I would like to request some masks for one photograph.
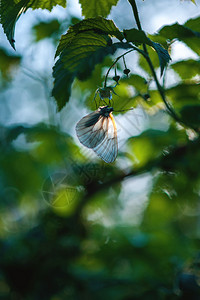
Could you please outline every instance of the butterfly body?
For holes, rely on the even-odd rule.
[[[76,132],[80,142],[85,146],[89,148],[93,149],[94,152],[106,162],[109,163],[113,162],[116,158],[118,150],[117,134],[117,130],[116,125],[114,119],[112,115],[113,108],[108,106],[102,106],[95,111],[89,114],[84,117],[77,123],[76,128]]]

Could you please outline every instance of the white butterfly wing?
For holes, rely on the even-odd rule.
[[[89,148],[93,148],[100,144],[104,138],[106,129],[105,126],[105,118],[101,115],[99,111],[98,110],[84,117],[77,123],[76,128],[76,132],[80,142],[85,146]]]
[[[113,117],[111,113],[109,116],[110,117],[104,118],[104,124],[105,136],[103,140],[95,147],[93,149],[96,154],[107,163],[111,163],[114,162],[117,156],[118,150],[117,131],[117,130],[114,118]]]

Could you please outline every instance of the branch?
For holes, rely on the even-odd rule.
[[[146,173],[150,172],[154,169],[159,167],[160,161],[160,159],[153,159],[145,165],[141,167],[132,169],[130,172],[126,173],[122,172],[120,173],[108,180],[101,183],[97,182],[99,181],[91,182],[89,185],[85,186],[86,190],[86,193],[81,200],[75,212],[75,217],[76,217],[80,216],[83,208],[84,208],[85,204],[92,200],[92,197],[98,192],[108,189],[112,186],[118,183],[123,181],[125,179],[131,177],[136,177]]]
[[[183,123],[182,121],[176,113],[168,102],[167,102],[164,90],[160,84],[159,82],[154,68],[148,53],[147,48],[145,44],[143,44],[143,49],[146,55],[144,56],[148,63],[151,70],[152,74],[157,86],[157,88],[164,103],[168,111],[168,112],[174,120],[178,122]],[[141,22],[140,21],[136,3],[135,0],[128,0],[132,8],[136,22],[137,26],[139,30],[142,30]]]
[[[166,156],[162,155],[157,158],[151,160],[145,165],[138,168],[134,168],[127,173],[122,172],[118,174],[110,179],[101,183],[98,181],[92,181],[89,185],[85,186],[86,190],[85,194],[81,200],[75,212],[75,216],[77,217],[81,216],[82,209],[84,208],[85,204],[92,200],[94,195],[98,192],[105,190],[107,190],[114,185],[122,181],[127,178],[131,177],[136,177],[146,173],[152,172],[154,170],[159,170],[167,172],[174,172],[179,170],[183,167],[179,164],[185,157],[189,151],[190,155],[197,152],[199,148],[200,144],[200,137],[197,140],[191,141],[179,146],[175,146]]]

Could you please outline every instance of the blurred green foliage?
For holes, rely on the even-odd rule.
[[[19,56],[10,54],[9,52],[2,48],[0,48],[0,71],[1,85],[3,85],[7,82],[11,80],[14,74],[14,71],[18,69],[17,68],[20,63],[21,57]]]
[[[90,150],[80,148],[74,137],[66,133],[63,127],[49,120],[31,125],[22,123],[10,125],[1,123],[0,130],[0,295],[1,300],[76,300],[101,299],[130,300],[137,299],[158,300],[189,299],[198,300],[200,296],[200,258],[199,254],[200,240],[199,222],[200,218],[199,204],[200,184],[200,145],[199,130],[200,126],[199,85],[199,59],[181,60],[168,67],[175,77],[174,85],[163,86],[169,101],[177,111],[180,117],[188,126],[184,126],[167,117],[160,94],[152,84],[152,75],[143,57],[137,58],[138,74],[129,61],[131,72],[128,77],[123,73],[124,65],[118,62],[117,73],[120,77],[119,83],[114,90],[117,95],[113,94],[112,105],[117,112],[116,122],[121,119],[130,137],[123,148],[119,148],[119,157],[115,163],[109,165],[92,156]],[[75,80],[70,104],[73,100],[78,111],[83,107],[93,111],[96,107],[94,96],[97,88],[102,87],[107,71],[113,62],[113,57],[108,56],[94,67],[93,75],[83,81]],[[197,55],[199,42],[199,17],[180,25],[165,26],[159,33],[151,38],[167,47],[166,39],[178,39],[187,44]],[[0,64],[1,76],[8,85],[0,87],[0,96],[10,89],[10,79],[15,78],[12,66],[20,63],[20,57],[11,56],[1,48],[0,53]],[[59,23],[55,20],[45,23],[40,23],[33,28],[36,40],[48,37],[58,38]],[[160,67],[159,59],[155,51],[149,47],[150,57],[156,70]],[[136,113],[131,115],[118,111],[134,107]],[[108,78],[109,86],[115,86],[114,72]],[[70,121],[71,113],[70,109],[65,111],[64,119]],[[144,114],[137,120],[137,108],[142,107]],[[138,134],[133,133],[134,124],[141,130]],[[96,103],[103,105],[97,94]],[[113,6],[117,1],[110,1],[108,5]]]
[[[54,38],[54,36],[57,37],[59,32],[60,26],[60,24],[58,20],[56,19],[52,19],[51,21],[43,22],[41,22],[37,24],[33,27],[33,31],[35,36],[35,41],[39,41],[46,38]]]

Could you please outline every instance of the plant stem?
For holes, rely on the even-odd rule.
[[[147,62],[148,63],[155,81],[156,83],[157,88],[164,103],[167,109],[169,114],[178,122],[182,123],[181,119],[179,117],[168,102],[167,102],[164,90],[160,84],[157,77],[156,73],[150,58],[148,52],[146,45],[147,44],[143,44],[143,49],[146,55],[144,57],[146,58]],[[132,8],[133,12],[136,22],[137,26],[139,30],[142,30],[141,22],[140,21],[136,3],[135,0],[128,0]]]
[[[131,45],[129,45],[131,49],[132,47],[132,49],[124,53],[118,57],[117,57],[113,63],[109,68],[106,74],[104,84],[104,89],[107,85],[107,81],[108,77],[110,71],[120,58],[123,57],[129,53],[135,50],[142,54],[145,58],[146,57],[146,53],[142,50],[138,48],[137,47],[130,44]]]
[[[138,12],[135,0],[128,0],[130,4],[132,7],[133,11],[137,26],[139,30],[143,30],[142,29],[140,21]]]
[[[130,50],[116,58],[112,65],[110,66],[106,74],[104,84],[104,89],[107,85],[107,80],[109,73],[112,68],[117,62],[120,58],[129,53],[135,50],[136,49],[132,49]]]

